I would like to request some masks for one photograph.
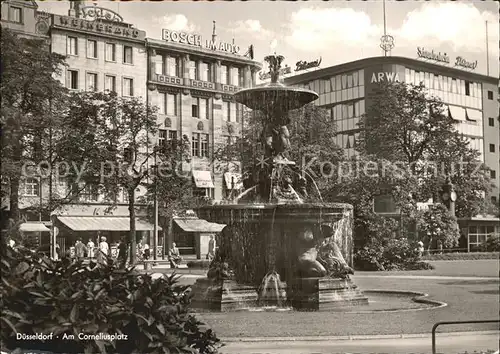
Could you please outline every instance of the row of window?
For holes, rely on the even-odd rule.
[[[92,59],[98,59],[98,56],[101,51],[98,47],[102,44],[96,40],[88,39],[86,41],[86,57]],[[118,45],[114,43],[105,42],[104,45],[105,61],[112,62],[118,62],[117,51]],[[67,55],[76,56],[80,56],[79,39],[78,37],[67,36]],[[120,59],[122,63],[127,64],[133,64],[133,48],[130,46],[123,45],[121,49],[122,55]]]
[[[160,93],[159,113],[170,116],[178,116],[178,98],[177,94],[169,93]],[[209,110],[210,112],[209,98],[192,97],[191,110],[191,115],[193,118],[206,119],[210,119]],[[240,122],[243,112],[241,105],[233,102],[223,101],[222,104],[222,117],[223,121],[232,122]]]
[[[76,90],[85,88],[86,91],[99,91],[100,84],[99,79],[99,74],[94,72],[86,72],[85,77],[85,82],[82,84],[80,81],[80,73],[78,70],[70,69],[67,70],[66,85],[69,89],[73,89]],[[134,96],[134,79],[127,77],[122,77],[122,96]],[[117,92],[117,77],[114,75],[104,75],[104,90],[111,92]]]
[[[330,109],[329,113],[332,120],[340,120],[349,118],[358,117],[362,116],[365,112],[365,100],[358,100],[350,102],[346,103],[343,103],[335,105]]]
[[[426,88],[434,89],[468,96],[482,98],[482,87],[480,83],[473,82],[441,75],[437,75],[433,73],[418,71],[406,68],[405,71],[405,82],[417,85],[423,83]]]
[[[299,85],[299,87],[310,89],[320,94],[344,90],[360,86],[364,86],[364,69],[349,73],[338,75],[333,76],[328,79],[323,79],[315,80],[311,82]]]
[[[493,236],[493,234],[500,232],[500,228],[493,226],[469,226],[468,235],[468,242],[469,250],[472,251],[478,250],[481,244],[487,240],[488,238]],[[496,197],[492,197],[492,202],[496,202]]]
[[[214,63],[209,62],[190,60],[187,65],[188,65],[189,78],[195,80],[211,82],[215,82]],[[175,77],[183,77],[182,59],[180,57],[170,56],[164,56],[162,59],[162,65],[157,67],[157,74]],[[230,67],[226,65],[221,65],[220,70],[220,82],[223,84],[229,84],[235,86],[244,86],[244,79],[240,69],[236,67]]]

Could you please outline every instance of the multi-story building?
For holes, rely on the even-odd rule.
[[[239,179],[237,162],[222,166],[214,163],[214,150],[234,140],[241,133],[243,108],[232,100],[232,92],[255,85],[256,74],[262,66],[241,52],[237,44],[218,41],[214,32],[209,41],[203,41],[200,35],[174,32],[163,30],[163,40],[146,39],[146,33],[125,22],[119,14],[99,6],[85,6],[83,1],[70,1],[68,15],[64,16],[37,11],[37,4],[33,1],[10,0],[2,2],[2,27],[13,29],[20,35],[46,39],[47,49],[66,56],[67,65],[57,78],[70,90],[89,91],[113,91],[124,97],[140,97],[146,102],[159,107],[158,122],[160,128],[157,138],[158,146],[168,140],[185,137],[190,141],[192,158],[189,163],[184,163],[174,171],[194,180],[196,194],[219,200],[228,195]],[[77,200],[52,212],[52,216],[42,214],[40,205],[45,204],[52,195],[68,195],[70,187],[64,180],[29,176],[22,180],[20,187],[20,208],[27,220],[43,220],[45,225],[53,227],[62,250],[74,242],[75,231],[86,239],[100,230],[116,239],[110,230],[128,231],[127,195],[123,192],[112,203],[90,186],[81,192]],[[152,226],[145,221],[137,220],[138,231],[152,231]],[[178,245],[194,249],[194,238],[190,237],[187,243]],[[46,230],[43,226],[29,226],[39,231]],[[108,211],[110,205],[118,203],[117,207]],[[143,191],[139,190],[135,195],[138,199]],[[8,200],[2,200],[2,205],[8,205]]]
[[[426,61],[400,57],[385,56],[363,59],[302,74],[289,77],[284,80],[287,85],[303,87],[314,90],[320,95],[316,104],[329,110],[332,121],[337,127],[337,144],[345,149],[348,156],[355,155],[354,147],[359,131],[357,124],[371,102],[370,95],[380,81],[399,81],[418,85],[422,82],[430,94],[441,98],[446,106],[451,117],[457,121],[457,130],[470,139],[470,145],[481,153],[481,159],[491,170],[491,180],[496,185],[489,197],[493,203],[498,204],[500,181],[498,151],[500,147],[498,111],[498,78],[479,74],[449,66],[440,65]],[[469,219],[470,233],[469,245],[480,243],[486,235],[494,232],[498,219],[487,220],[479,218],[476,224]],[[374,207],[383,213],[397,213],[393,204],[383,198]],[[478,230],[485,231],[479,236],[473,233]],[[441,58],[443,62],[447,58]],[[384,210],[387,206],[390,210]]]
[[[159,137],[160,142],[185,136],[191,143],[191,162],[183,164],[182,171],[190,171],[196,186],[196,194],[219,200],[223,199],[235,185],[231,182],[233,173],[238,173],[238,164],[232,164],[233,168],[214,165],[214,150],[241,134],[243,110],[243,106],[234,102],[231,94],[241,89],[255,86],[256,72],[262,68],[261,64],[239,53],[239,48],[235,44],[218,41],[215,32],[209,40],[205,40],[198,34],[191,34],[163,29],[162,40],[147,39],[147,48],[149,56],[148,71],[148,88],[149,102],[159,107],[158,124],[160,124]]]
[[[11,0],[1,1],[1,24],[2,28],[6,28],[14,32],[20,36],[27,37],[39,37],[44,35],[48,29],[48,25],[44,27],[44,24],[39,21],[39,17],[44,15],[44,13],[37,12],[38,6],[35,1]]]

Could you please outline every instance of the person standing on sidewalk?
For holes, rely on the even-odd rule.
[[[117,256],[119,267],[121,268],[125,268],[128,256],[128,245],[125,239],[125,237],[122,237],[118,246],[118,258]]]
[[[211,262],[215,256],[215,252],[216,246],[215,240],[213,235],[210,235],[210,239],[208,245],[208,250],[207,259]]]

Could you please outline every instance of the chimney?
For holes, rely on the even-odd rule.
[[[213,21],[213,26],[212,41],[215,42],[216,40],[217,35],[216,34],[216,21]]]
[[[79,18],[80,16],[80,9],[83,1],[81,0],[70,0],[70,8],[68,12],[68,16],[73,17]]]

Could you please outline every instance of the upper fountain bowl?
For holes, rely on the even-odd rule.
[[[287,87],[279,83],[273,83],[260,87],[240,90],[234,94],[235,101],[244,105],[253,110],[259,110],[265,113],[274,113],[281,112],[283,113],[300,108],[309,103],[319,98],[319,95],[313,91],[301,88]]]
[[[272,83],[259,87],[247,89],[239,91],[234,94],[235,101],[244,105],[253,110],[258,110],[268,115],[280,115],[292,110],[298,109],[311,102],[319,98],[319,95],[313,91],[300,88],[295,88],[287,87],[279,82],[280,68],[284,57],[275,53],[272,55],[267,55],[264,59],[269,65],[269,72]]]

